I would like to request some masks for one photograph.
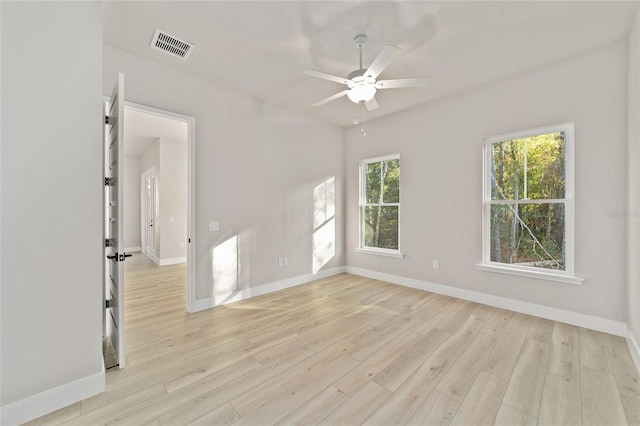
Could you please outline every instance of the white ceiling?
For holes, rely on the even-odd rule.
[[[188,137],[188,132],[187,123],[151,114],[125,108],[125,120],[126,124],[124,132],[124,151],[126,156],[140,156],[149,148],[151,144],[160,138],[162,140],[182,140],[186,141]]]
[[[365,69],[386,44],[402,48],[402,54],[380,75],[381,79],[427,76],[432,79],[426,88],[384,90],[375,95],[381,107],[367,114],[368,121],[446,96],[473,86],[509,75],[620,39],[628,34],[638,3],[607,1],[600,2],[518,1],[497,2],[357,1],[201,1],[110,1],[104,3],[104,36],[105,44],[209,80],[215,84],[233,88],[246,94],[339,126],[348,126],[360,117],[360,108],[344,97],[320,107],[311,107],[312,103],[343,90],[343,85],[302,75],[303,69],[312,68],[344,77],[359,66],[353,36],[365,33],[370,39],[364,53]],[[195,44],[195,49],[187,61],[172,57],[149,47],[155,28]]]

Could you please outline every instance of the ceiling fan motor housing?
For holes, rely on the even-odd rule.
[[[354,82],[363,81],[365,80],[365,75],[366,69],[360,69],[354,71],[349,74],[347,78],[350,80]],[[369,79],[371,83],[375,83],[374,79],[369,77]]]
[[[375,79],[365,76],[366,69],[361,69],[351,72],[348,76],[349,80],[347,84],[350,90],[348,91],[347,96],[353,103],[367,102],[374,97],[376,92]]]

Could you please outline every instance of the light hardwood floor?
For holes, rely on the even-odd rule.
[[[126,285],[127,368],[106,373],[107,391],[37,420],[31,424],[99,425],[212,425],[217,424],[250,425],[384,425],[399,424],[420,425],[611,425],[640,424],[640,380],[623,338],[534,317],[346,274],[195,314],[186,314],[185,265],[158,267],[140,255],[127,262]]]

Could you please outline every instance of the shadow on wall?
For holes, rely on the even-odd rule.
[[[312,271],[314,275],[335,256],[335,243],[336,239],[335,222],[335,176],[329,178],[314,188],[314,204],[312,250]]]

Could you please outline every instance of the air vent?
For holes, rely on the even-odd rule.
[[[195,46],[190,43],[170,35],[160,30],[156,29],[150,46],[155,49],[160,50],[173,56],[186,60]]]

